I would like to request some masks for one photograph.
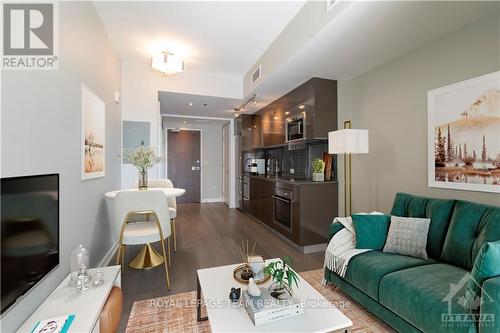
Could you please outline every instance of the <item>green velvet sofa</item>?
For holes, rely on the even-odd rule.
[[[399,332],[465,332],[496,333],[500,332],[500,276],[489,278],[481,286],[483,303],[472,314],[477,318],[480,314],[483,321],[479,325],[472,320],[471,311],[466,309],[459,304],[460,297],[464,295],[465,286],[476,256],[481,246],[486,242],[500,240],[500,207],[491,206],[459,200],[450,200],[421,197],[403,193],[397,193],[390,215],[409,217],[423,217],[431,219],[427,245],[428,260],[376,251],[365,252],[352,258],[344,279],[325,268],[325,279],[337,286]],[[337,222],[331,224],[329,230],[329,238],[344,227]]]

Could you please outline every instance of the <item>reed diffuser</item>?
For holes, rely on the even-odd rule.
[[[245,280],[247,280],[253,277],[254,273],[252,269],[249,264],[249,258],[251,258],[254,254],[254,253],[256,245],[255,241],[252,247],[250,252],[249,242],[247,239],[246,244],[242,239],[240,247],[239,245],[240,254],[242,257],[243,261],[245,265],[241,273],[241,278]]]

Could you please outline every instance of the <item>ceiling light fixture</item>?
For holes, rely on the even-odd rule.
[[[189,107],[193,106],[193,104],[194,103],[190,102],[188,104]]]
[[[242,113],[247,110],[247,105],[250,103],[257,104],[256,99],[257,94],[252,94],[250,98],[249,98],[239,106],[233,109],[234,115],[235,113],[235,117],[237,117]]]
[[[151,61],[151,65],[154,69],[158,70],[167,75],[178,73],[184,71],[184,62],[179,56],[167,51],[162,52],[153,56]]]
[[[301,109],[301,110],[305,108],[305,105],[299,105],[299,109]]]

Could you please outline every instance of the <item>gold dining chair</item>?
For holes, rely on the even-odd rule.
[[[170,289],[170,285],[169,268],[171,259],[170,256],[170,244],[169,239],[171,235],[170,216],[165,194],[157,190],[152,190],[148,191],[126,191],[118,193],[115,200],[115,221],[114,226],[119,239],[119,245],[116,263],[123,266],[124,262],[125,251],[127,246],[144,244],[144,246],[136,257],[129,263],[129,267],[136,269],[146,269],[155,267],[163,263],[165,267],[166,281],[167,289]],[[163,255],[158,254],[150,244],[160,241]],[[167,240],[168,250],[168,258],[165,248],[165,239]],[[136,218],[148,215],[148,219]]]

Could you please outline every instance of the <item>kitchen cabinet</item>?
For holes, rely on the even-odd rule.
[[[279,108],[271,108],[264,108],[260,113],[261,119],[262,139],[262,143],[263,147],[266,147],[280,145],[285,143],[285,125],[286,117],[285,113],[286,111]]]
[[[242,119],[241,138],[241,150],[248,150],[257,149],[262,147],[261,119],[260,114],[255,114],[251,115],[241,115]]]
[[[306,118],[306,140],[328,139],[328,132],[337,129],[337,81],[318,78],[313,78],[266,106],[253,115],[259,117],[256,119],[247,119],[243,127],[242,134],[247,136],[245,149],[255,149],[260,147],[264,148],[286,144],[286,119],[301,112],[305,112]]]
[[[247,207],[245,207],[245,210],[252,215],[257,218],[261,217],[260,216],[260,210],[259,203],[260,205],[259,198],[260,200],[259,193],[259,187],[260,183],[258,179],[253,177],[249,177],[249,192],[247,204]]]
[[[273,199],[272,197],[274,193],[275,186],[274,182],[264,179],[259,179],[259,219],[267,225],[272,226],[273,222]]]

